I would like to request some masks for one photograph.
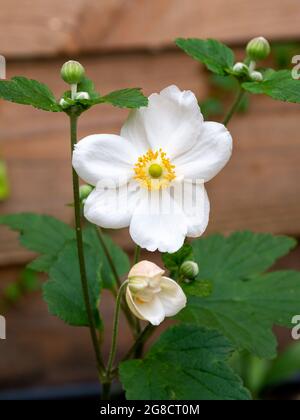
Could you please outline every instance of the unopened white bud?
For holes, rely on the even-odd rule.
[[[59,105],[64,109],[69,108],[72,103],[64,98],[61,98],[59,102]]]
[[[250,77],[253,81],[257,81],[258,82],[263,81],[263,77],[262,73],[261,73],[257,71],[254,71],[250,73]]]
[[[81,100],[79,99],[85,100],[89,100],[90,98],[90,94],[89,96],[88,92],[78,92],[77,94],[76,92],[75,99],[77,100]]]
[[[180,270],[180,274],[185,278],[191,280],[197,277],[197,276],[199,272],[199,268],[197,263],[193,261],[186,261],[181,265]]]
[[[247,65],[241,62],[237,62],[233,67],[233,70],[236,75],[240,75],[247,74],[249,69],[248,69]]]

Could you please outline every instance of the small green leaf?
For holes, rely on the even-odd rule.
[[[269,96],[274,99],[289,102],[296,103],[300,103],[300,81],[292,78],[291,70],[282,70],[280,71],[268,71],[268,73],[264,73],[264,80],[261,82],[247,82],[242,84],[242,87],[249,92],[255,94],[264,94]]]
[[[250,395],[243,386],[238,376],[233,373],[227,362],[232,350],[227,340],[216,332],[203,329],[190,325],[182,325],[172,327],[162,334],[143,360],[134,360],[121,363],[119,369],[120,377],[126,392],[127,400],[250,400]]]
[[[5,200],[9,197],[9,188],[8,177],[5,162],[1,160],[0,161],[0,201]]]
[[[101,261],[101,276],[103,280],[103,287],[110,289],[115,285],[116,281],[110,265],[106,255],[102,246],[99,240],[96,230],[94,226],[90,226],[84,230],[84,241],[91,246],[94,250],[99,259],[99,264]],[[130,269],[130,262],[128,257],[126,253],[117,245],[113,241],[108,235],[102,234],[107,248],[110,254],[118,274],[120,278],[128,273]]]
[[[170,272],[170,276],[176,280],[178,276],[178,272],[183,262],[187,260],[193,260],[193,250],[191,245],[189,244],[184,244],[177,252],[170,254],[171,253],[166,253],[162,254],[162,259],[165,266]]]
[[[238,232],[226,238],[220,235],[214,235],[193,242],[194,256],[199,266],[199,279],[210,280],[213,285],[213,293],[208,297],[204,298],[193,296],[192,292],[188,297],[188,306],[177,315],[180,320],[219,330],[223,334],[240,350],[245,349],[263,358],[273,358],[276,353],[276,341],[272,331],[273,324],[291,327],[292,316],[299,311],[300,289],[300,272],[276,272],[265,275],[260,274],[272,265],[276,259],[286,254],[297,243],[292,239],[280,236],[276,237],[266,234],[255,234],[248,232]]]
[[[219,75],[226,75],[231,68],[234,64],[235,60],[234,54],[232,50],[224,44],[218,41],[213,39],[209,39],[205,40],[192,38],[188,39],[179,38],[175,41],[178,47],[180,48],[193,58],[201,62],[211,71]]]
[[[75,236],[74,230],[66,224],[51,216],[41,215],[30,213],[19,213],[21,214],[16,214],[0,216],[0,224],[3,224],[20,233],[20,242],[24,247],[41,255],[30,264],[30,268],[36,271],[44,272],[48,272],[52,264],[60,251],[64,246],[66,242],[74,238]]]
[[[78,92],[87,92],[89,95],[91,99],[95,99],[99,97],[100,95],[96,92],[95,87],[93,81],[85,77],[84,77],[82,81],[78,84],[77,89]]]
[[[9,101],[16,103],[27,105],[32,105],[33,107],[47,111],[56,112],[60,112],[61,109],[56,100],[53,94],[47,86],[35,80],[24,78],[26,77],[14,77],[10,80],[0,80],[0,98]]]
[[[93,102],[96,103],[109,103],[116,107],[125,108],[138,108],[143,107],[148,105],[148,100],[143,94],[139,88],[131,88],[127,89],[124,89],[112,92],[105,96],[100,97]]]
[[[49,280],[43,285],[44,298],[48,305],[50,313],[58,317],[70,325],[77,326],[88,326],[89,322],[84,301],[80,275],[76,242],[73,240],[65,245],[59,254],[57,259],[50,268],[49,275]],[[101,280],[99,260],[91,247],[85,246],[84,250],[85,254],[86,266],[90,297],[93,313],[97,327],[100,327],[100,321],[98,308],[99,304],[101,287]]]

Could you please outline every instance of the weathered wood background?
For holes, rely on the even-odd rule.
[[[177,36],[214,37],[234,45],[238,54],[246,41],[253,36],[264,35],[272,41],[283,40],[300,40],[300,2],[296,0],[255,0],[249,2],[238,0],[59,0],[48,1],[42,0],[0,0],[0,53],[7,58],[7,76],[24,75],[48,83],[58,97],[65,87],[58,74],[63,62],[71,58],[79,59],[102,93],[123,87],[140,86],[149,94],[173,83],[184,89],[191,89],[202,99],[210,94],[206,74],[199,65],[176,48],[172,42]],[[212,208],[209,231],[229,232],[240,228],[300,236],[300,163],[299,106],[275,102],[268,98],[254,97],[249,113],[235,118],[230,125],[234,140],[234,155],[225,170],[208,185]],[[0,154],[7,161],[12,193],[10,199],[0,204],[0,213],[31,211],[50,214],[72,223],[71,210],[64,205],[72,200],[67,119],[64,115],[49,114],[26,107],[0,102]],[[38,294],[27,299],[8,315],[8,339],[0,342],[0,387],[94,379],[94,365],[87,332],[69,328],[49,315]],[[16,235],[0,227],[0,288],[15,277],[20,269],[32,256],[19,246]],[[98,132],[118,132],[128,112],[101,105],[83,115],[80,126],[80,136]],[[126,231],[115,233],[116,240],[132,252],[132,246]],[[284,266],[299,268],[299,250],[283,262]],[[103,304],[107,316],[111,317],[111,302],[107,296]],[[124,329],[123,346],[128,344],[128,334]]]

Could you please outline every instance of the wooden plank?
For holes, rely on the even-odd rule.
[[[298,181],[300,174],[298,158],[300,153],[299,132],[299,106],[276,102],[264,97],[254,97],[248,115],[235,117],[230,126],[234,139],[234,154],[229,164],[221,174],[208,184],[212,210],[208,232],[228,232],[239,229],[248,229],[295,235],[300,235],[300,185]],[[0,214],[27,211],[52,214],[72,224],[72,211],[65,205],[71,201],[71,188],[68,129],[65,115],[52,114],[8,103],[1,103],[0,108],[1,141],[0,146],[1,152],[7,161],[12,188],[12,197],[0,205]],[[83,61],[90,75],[96,82],[97,87],[104,93],[114,89],[130,86],[143,86],[147,94],[157,91],[173,82],[183,89],[192,89],[201,99],[210,93],[205,74],[200,72],[199,65],[181,53],[170,52],[159,55],[143,54],[112,56],[101,58],[85,57]],[[92,109],[82,117],[80,125],[80,136],[98,132],[118,133],[123,122],[127,115],[127,111],[101,105]],[[66,88],[59,78],[60,59],[47,62],[27,62],[12,64],[9,69],[10,75],[23,74],[49,83],[57,95]],[[0,231],[0,264],[23,263],[31,256],[17,245],[16,235],[1,226]],[[132,246],[127,229],[120,233],[115,232],[116,239],[129,250]]]
[[[174,47],[173,40],[177,37],[215,37],[227,42],[239,44],[254,36],[264,35],[272,39],[290,39],[299,37],[298,23],[300,10],[299,0],[253,0],[249,2],[237,0],[212,0],[208,1],[190,0],[100,0],[54,0],[50,1],[30,0],[2,0],[1,5],[0,28],[0,53],[8,57],[68,55],[73,55],[80,52],[127,49],[157,49]]]

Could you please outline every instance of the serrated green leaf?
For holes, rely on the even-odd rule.
[[[269,71],[268,73],[264,73],[264,80],[261,82],[247,82],[242,84],[242,87],[249,92],[255,94],[266,94],[274,99],[289,102],[296,103],[300,103],[300,81],[292,78],[291,70],[282,70],[280,71]]]
[[[124,89],[112,92],[105,96],[100,97],[93,102],[96,103],[109,103],[116,107],[125,108],[139,108],[148,105],[148,100],[143,94],[139,88],[127,88],[129,89]]]
[[[50,216],[30,213],[19,213],[21,214],[16,214],[0,216],[0,223],[9,227],[13,230],[20,232],[20,243],[26,248],[42,255],[30,264],[30,268],[42,272],[47,272],[66,242],[74,238],[75,238],[75,232],[71,227],[55,218]]]
[[[171,254],[169,253],[163,253],[162,255],[162,259],[165,266],[169,271],[171,277],[177,279],[178,277],[178,272],[180,267],[184,261],[189,260],[193,260],[193,250],[191,245],[189,244],[185,244],[176,252]]]
[[[10,80],[0,80],[0,98],[9,101],[16,103],[33,106],[33,107],[47,111],[56,112],[60,112],[61,109],[56,100],[53,94],[50,90],[46,85],[35,80],[30,79],[23,77],[14,77]]]
[[[193,38],[187,39],[180,38],[175,41],[178,47],[184,51],[190,56],[198,61],[202,62],[210,71],[219,75],[224,75],[228,74],[227,71],[231,69],[234,64],[235,60],[234,54],[232,50],[227,46],[218,41],[213,39],[208,39],[206,40]]]
[[[101,276],[103,280],[103,287],[110,289],[116,282],[115,278],[108,260],[106,255],[97,235],[97,233],[94,226],[91,226],[84,230],[84,241],[92,247],[97,255],[101,264]],[[107,248],[110,254],[118,274],[120,278],[129,272],[130,268],[130,262],[128,257],[126,253],[117,245],[113,241],[108,235],[102,234]]]
[[[276,353],[276,341],[272,331],[273,324],[291,326],[291,317],[300,310],[300,272],[277,272],[265,275],[260,274],[274,263],[276,259],[284,255],[295,246],[295,240],[286,237],[263,234],[253,234],[249,232],[240,232],[225,238],[219,234],[193,242],[194,256],[200,270],[198,278],[207,280],[208,278],[213,284],[213,292],[207,299],[190,295],[188,305],[177,317],[185,322],[189,322],[220,330],[239,349],[245,349],[263,358],[273,358]]]
[[[77,326],[88,326],[89,322],[84,301],[79,268],[77,248],[75,239],[65,245],[60,252],[56,260],[51,267],[49,273],[49,280],[44,284],[43,289],[44,300],[47,302],[50,313],[58,317],[62,320],[70,325]],[[96,254],[91,247],[85,245],[84,250],[91,305],[96,325],[100,327],[100,321],[98,307],[100,298],[101,284],[102,282],[100,272],[99,260]]]
[[[251,399],[248,391],[243,387],[240,378],[236,376],[228,365],[227,360],[232,350],[228,341],[217,332],[209,331],[190,325],[181,325],[172,327],[162,334],[143,360],[134,360],[121,363],[119,369],[120,377],[126,392],[127,399],[132,400],[241,400]]]

